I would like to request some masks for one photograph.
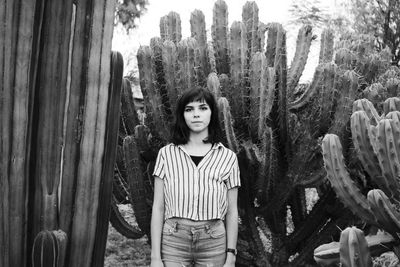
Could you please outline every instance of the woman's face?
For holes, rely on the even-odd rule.
[[[210,122],[211,116],[211,109],[208,104],[204,101],[196,101],[188,103],[185,107],[184,112],[184,118],[187,125],[191,132],[196,133],[201,133],[205,131],[207,131],[207,135],[208,133],[208,127]]]

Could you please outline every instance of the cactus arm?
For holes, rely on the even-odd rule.
[[[168,127],[164,126],[167,121],[163,118],[165,118],[165,114],[162,109],[162,102],[160,94],[156,86],[154,69],[152,59],[153,54],[150,48],[146,46],[141,46],[138,51],[138,59],[140,78],[140,83],[143,95],[145,100],[147,116],[146,115],[147,122],[153,133],[159,137],[168,140],[168,135],[165,135],[164,130]]]
[[[210,91],[214,93],[215,97],[217,97],[217,98],[221,96],[220,82],[218,77],[216,73],[213,72],[209,74],[207,80],[207,87]]]
[[[121,94],[121,112],[120,117],[121,115],[126,130],[126,134],[131,135],[129,134],[133,134],[135,126],[139,124],[140,124],[134,104],[133,96],[130,83],[128,79],[124,78],[122,79]]]
[[[144,179],[143,175],[144,171],[141,166],[140,159],[139,151],[137,142],[133,136],[128,136],[124,138],[123,146],[124,154],[124,159],[126,164],[127,170],[127,178],[129,183],[130,191],[130,195],[132,200],[133,208],[137,214],[136,218],[140,229],[149,236],[150,233],[150,216],[151,212],[149,207],[146,202],[146,195],[144,191]]]
[[[193,88],[197,85],[196,81],[195,66],[195,57],[198,52],[197,43],[194,38],[189,37],[180,41],[177,46],[178,58],[178,80],[177,85],[179,94],[183,93],[186,90]]]
[[[70,248],[71,248],[69,260],[71,266],[89,266],[91,261],[91,256],[93,252],[97,219],[99,194],[102,166],[102,159],[104,155],[106,116],[107,104],[109,99],[108,88],[110,80],[111,38],[112,40],[114,7],[115,1],[103,0],[105,1],[95,1],[91,7],[94,11],[91,18],[92,22],[90,29],[90,36],[97,36],[90,40],[87,58],[87,80],[85,85],[87,89],[85,103],[85,112],[83,116],[82,141],[81,140],[79,163],[77,173],[77,184],[75,198],[75,208],[73,217]]]
[[[97,218],[93,252],[91,266],[95,267],[102,266],[104,262],[109,222],[109,217],[112,198],[112,189],[114,174],[114,164],[116,160],[116,155],[119,127],[119,120],[114,119],[120,117],[120,110],[121,96],[123,77],[123,60],[122,55],[118,52],[112,52],[111,57],[111,73],[109,89],[109,97],[107,105],[107,112],[105,136],[105,147],[104,156],[102,162],[102,167],[99,193]],[[130,92],[130,85],[128,81],[128,91]],[[125,86],[127,81],[124,78]],[[135,109],[132,114],[136,114]]]
[[[157,37],[153,37],[150,42],[151,52],[152,50],[151,58],[151,62],[153,86],[148,88],[154,89],[148,92],[148,96],[150,97],[151,101],[154,101],[152,110],[155,112],[154,116],[152,118],[156,126],[164,127],[163,130],[158,129],[159,134],[160,132],[169,127],[168,122],[172,120],[172,113],[169,100],[166,86],[165,73],[163,64],[162,60],[163,56],[162,57],[163,44],[161,38]],[[163,140],[169,140],[169,136],[167,132],[167,135],[163,134],[159,136],[163,136]],[[155,109],[154,107],[157,107],[157,103],[159,107]]]
[[[254,54],[254,55],[250,64],[250,73],[249,77],[250,81],[250,92],[249,96],[250,100],[250,118],[249,127],[250,135],[253,136],[258,133],[259,120],[263,118],[259,115],[263,113],[261,110],[261,102],[262,100],[261,93],[264,88],[261,88],[262,85],[267,85],[267,81],[262,81],[265,77],[264,73],[265,69],[264,64],[265,66],[265,56],[262,52],[258,52]]]
[[[383,178],[382,180],[381,167],[380,169],[378,158],[375,151],[374,144],[374,138],[371,127],[375,127],[370,125],[370,121],[365,111],[357,111],[352,114],[351,119],[351,124],[352,140],[358,156],[364,168],[367,172],[373,181],[376,182],[379,187],[386,192],[390,192],[389,186]]]
[[[400,98],[398,97],[391,97],[387,99],[386,99],[383,104],[383,108],[384,112],[385,115],[392,111],[400,111]]]
[[[67,1],[62,3],[53,2],[49,5],[45,7],[44,16],[52,19],[47,20],[43,25],[42,31],[44,35],[48,37],[41,50],[41,61],[40,59],[41,70],[38,75],[39,87],[37,88],[39,97],[42,101],[38,108],[38,121],[37,132],[36,171],[35,176],[42,182],[40,183],[42,196],[41,203],[41,214],[35,214],[36,225],[40,225],[40,229],[58,229],[58,199],[57,192],[60,181],[61,167],[61,162],[64,133],[64,113],[67,94],[67,87],[68,69],[70,28],[68,23],[71,19],[72,13],[72,1]],[[55,90],[56,87],[61,90]]]
[[[333,63],[325,63],[323,70],[323,80],[322,80],[320,96],[317,101],[318,101],[318,106],[320,110],[318,114],[318,120],[316,128],[317,128],[313,136],[318,137],[326,133],[331,125],[333,119],[334,109],[336,103],[336,99],[335,84],[337,83],[338,75],[337,76],[338,71],[337,66]]]
[[[291,95],[297,85],[302,74],[307,61],[308,56],[312,40],[316,38],[312,33],[312,27],[309,25],[304,25],[299,31],[296,44],[296,51],[288,72],[288,86],[287,90]]]
[[[342,144],[344,148],[348,148],[348,137],[347,139],[348,131],[348,124],[350,117],[353,103],[355,99],[359,80],[357,74],[353,71],[346,71],[343,75],[339,75],[337,82],[335,86],[335,90],[337,90],[339,95],[336,106],[341,108],[337,108],[334,116],[332,124],[328,132],[338,135]]]
[[[398,176],[400,171],[399,154],[400,123],[389,119],[382,119],[379,123],[377,127],[377,135],[376,139],[377,143],[377,153],[380,166],[382,170],[382,174],[391,192],[390,197],[395,197],[393,198],[399,199],[399,186],[400,184]]]
[[[367,197],[373,211],[378,222],[383,228],[385,230],[392,234],[392,235],[398,239],[400,239],[400,213],[394,208],[392,203],[391,203],[386,195],[382,190],[379,189],[369,190]]]
[[[318,65],[315,71],[314,76],[311,83],[300,97],[287,105],[290,111],[294,112],[302,108],[308,103],[311,101],[312,97],[316,95],[317,94],[320,87],[321,87],[321,83],[323,79],[323,70],[324,66],[322,65]]]
[[[359,229],[355,227],[349,227],[342,231],[340,238],[340,260],[343,267],[372,267],[372,260],[366,239],[363,232]]]
[[[221,94],[223,97],[230,98],[231,92],[230,84],[230,80],[227,74],[221,74],[218,76],[219,80],[221,89]]]
[[[365,111],[372,125],[375,126],[377,125],[379,120],[380,120],[380,117],[378,113],[372,103],[367,99],[358,99],[353,102],[352,112],[354,113],[355,112],[361,110]]]
[[[168,15],[164,16],[160,19],[160,35],[163,41],[170,40],[174,42],[176,45],[182,39],[181,26],[181,21],[180,16],[178,13],[171,11]]]
[[[230,112],[230,108],[229,103],[226,98],[222,97],[218,99],[218,105],[220,112],[220,118],[222,121],[223,128],[223,132],[225,136],[226,142],[229,148],[236,153],[239,151],[239,145],[235,135],[235,133],[233,129],[233,120]]]
[[[328,63],[332,61],[334,49],[333,50],[334,42],[334,37],[333,30],[329,29],[324,29],[321,35],[321,41],[319,59],[319,64],[324,63]]]
[[[251,59],[256,52],[261,51],[261,45],[259,41],[258,33],[259,17],[258,15],[259,9],[255,1],[247,1],[242,9],[242,22],[245,24],[247,36],[247,45],[248,49],[247,51],[248,65]]]
[[[342,148],[338,136],[331,134],[326,134],[322,141],[322,151],[326,172],[327,170],[327,177],[338,196],[345,205],[350,208],[350,210],[363,220],[370,223],[376,224],[372,213],[366,198],[360,191],[350,177],[350,176],[346,169],[342,152]]]
[[[196,39],[199,49],[200,65],[200,69],[204,72],[204,76],[208,76],[210,72],[210,62],[208,61],[207,52],[208,47],[207,40],[206,30],[205,17],[202,11],[198,10],[196,10],[191,13],[190,21],[191,31],[191,37]]]
[[[163,42],[162,51],[162,60],[165,78],[166,86],[166,90],[168,95],[170,107],[171,107],[171,111],[175,110],[176,102],[178,98],[178,92],[176,87],[177,79],[177,67],[178,69],[177,62],[177,51],[176,46],[171,40],[167,40]]]
[[[247,60],[247,56],[246,52],[248,48],[246,38],[246,30],[245,26],[242,22],[236,21],[232,23],[230,34],[229,47],[231,63],[230,76],[232,84],[231,98],[229,99],[232,109],[235,120],[239,120],[246,116],[246,101],[248,93],[246,93],[245,82],[245,75]]]
[[[27,239],[26,231],[28,211],[26,205],[28,194],[27,186],[31,175],[29,171],[32,121],[32,107],[38,62],[38,49],[40,38],[38,33],[42,24],[42,18],[35,15],[43,12],[43,5],[41,1],[3,1],[0,5],[0,20],[2,21],[0,47],[0,145],[0,237],[0,266],[25,266],[27,248],[25,243]]]
[[[207,46],[206,57],[208,61],[209,71],[210,74],[212,72],[217,73],[216,62],[215,54],[213,44],[210,42],[208,42]]]
[[[228,74],[230,73],[228,49],[228,9],[227,5],[224,0],[217,0],[214,5],[213,10],[213,21],[211,29],[212,39],[212,43],[213,43],[216,61],[216,70],[219,75],[223,73]]]
[[[266,126],[266,122],[268,118],[270,118],[271,113],[275,96],[276,74],[275,69],[271,67],[264,66],[264,69],[261,81],[260,105],[259,114],[258,136],[261,141]]]

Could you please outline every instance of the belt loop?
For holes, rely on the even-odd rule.
[[[205,228],[207,235],[210,231],[210,224],[205,224]]]
[[[176,221],[174,221],[173,229],[175,233],[176,232],[179,231],[177,230],[178,226],[178,222]]]

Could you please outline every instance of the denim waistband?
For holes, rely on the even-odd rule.
[[[165,221],[165,222],[176,229],[193,230],[198,230],[203,229],[208,230],[222,223],[223,223],[223,221],[219,219],[206,221],[202,221],[200,222],[182,218],[170,218]]]

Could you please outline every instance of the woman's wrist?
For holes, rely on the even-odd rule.
[[[236,261],[236,257],[235,255],[231,253],[227,253],[226,262],[229,263],[234,263]]]

